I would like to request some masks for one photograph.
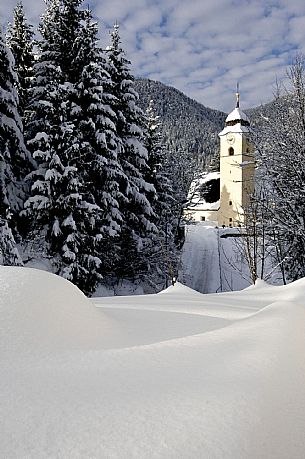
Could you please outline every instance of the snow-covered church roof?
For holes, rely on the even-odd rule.
[[[250,124],[250,121],[246,114],[238,107],[237,107],[227,116],[226,121],[226,123],[230,122],[243,120],[244,121]]]
[[[230,133],[234,132],[235,133],[249,132],[250,128],[250,121],[246,114],[240,109],[239,104],[239,93],[236,93],[237,99],[236,107],[230,112],[225,121],[225,127],[219,134],[219,136],[223,136],[230,132]]]

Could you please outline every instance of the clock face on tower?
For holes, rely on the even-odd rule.
[[[226,136],[227,143],[231,145],[235,142],[235,138],[233,134],[232,133],[228,133]]]

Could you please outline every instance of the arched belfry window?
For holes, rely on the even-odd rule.
[[[231,146],[228,150],[228,152],[229,156],[233,156],[234,154],[234,148],[232,147]]]

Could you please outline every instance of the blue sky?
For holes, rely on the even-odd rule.
[[[241,103],[243,109],[256,106],[271,99],[276,79],[281,80],[285,77],[287,68],[297,52],[305,52],[305,0],[124,0],[96,0],[84,2],[85,6],[90,5],[99,21],[100,25],[101,44],[105,47],[108,43],[108,30],[116,20],[120,23],[122,42],[132,63],[133,73],[137,76],[145,76],[173,86],[207,106],[229,112],[234,105],[236,81],[240,81]],[[36,24],[44,8],[44,0],[23,0],[26,13],[32,22]],[[1,22],[5,23],[10,18],[16,0],[7,0],[0,5]]]

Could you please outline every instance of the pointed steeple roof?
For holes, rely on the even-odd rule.
[[[236,107],[227,117],[226,120],[226,126],[227,126],[231,125],[232,126],[238,123],[240,123],[243,125],[249,126],[250,125],[250,121],[246,114],[239,108]]]
[[[225,127],[219,135],[224,135],[229,132],[248,132],[250,125],[250,121],[246,114],[240,109],[240,100],[239,85],[237,82],[236,103],[236,107],[230,112],[225,121]]]
[[[232,126],[238,123],[239,122],[243,125],[248,126],[250,125],[250,121],[246,114],[240,109],[240,99],[239,84],[237,81],[236,100],[236,106],[234,110],[227,116],[226,121],[226,126]]]

